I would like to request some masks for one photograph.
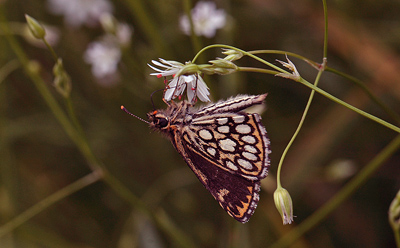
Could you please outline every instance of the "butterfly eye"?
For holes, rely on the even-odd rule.
[[[168,121],[167,118],[160,118],[159,120],[158,118],[157,125],[158,126],[161,128],[163,128],[167,126],[168,125]]]

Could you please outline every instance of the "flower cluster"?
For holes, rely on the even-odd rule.
[[[118,82],[118,65],[122,56],[121,48],[125,47],[129,44],[133,30],[130,26],[124,23],[119,23],[110,15],[103,15],[101,19],[102,24],[107,33],[97,40],[90,43],[84,55],[84,59],[87,63],[92,65],[92,74],[99,80],[97,81],[105,86]]]
[[[217,9],[215,3],[211,2],[199,1],[196,5],[191,11],[191,15],[194,27],[194,33],[199,36],[204,36],[208,38],[214,37],[216,33],[216,30],[221,28],[225,26],[227,17],[225,11],[221,9]],[[190,35],[191,31],[190,22],[188,16],[184,15],[180,19],[180,28],[186,35]]]
[[[48,0],[48,8],[52,13],[60,15],[64,15],[66,24],[73,27],[78,27],[82,25],[91,26],[98,24],[100,17],[104,14],[111,14],[113,10],[112,4],[107,0]]]
[[[194,64],[186,63],[186,65],[175,61],[170,61],[159,58],[160,62],[153,60],[152,61],[153,64],[159,67],[159,68],[149,65],[153,70],[157,71],[156,73],[152,73],[149,75],[154,75],[158,77],[162,77],[173,76],[173,79],[169,83],[164,94],[164,100],[169,101],[178,97],[179,98],[182,96],[185,89],[187,86],[187,94],[189,102],[193,103],[196,102],[196,97],[198,97],[201,101],[206,102],[210,101],[209,96],[209,89],[200,75],[198,68]]]

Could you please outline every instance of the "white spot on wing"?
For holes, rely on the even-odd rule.
[[[243,123],[245,120],[245,116],[234,116],[233,119],[234,122],[237,123]]]
[[[220,126],[217,128],[218,132],[223,133],[229,133],[230,131],[229,126]]]
[[[241,125],[237,125],[235,128],[238,133],[243,134],[247,134],[251,132],[251,127],[249,125],[245,124],[239,124]]]
[[[247,159],[254,161],[258,160],[258,157],[252,153],[247,152],[243,152],[242,154],[244,158],[245,157]]]
[[[219,125],[223,125],[227,123],[228,122],[228,118],[219,118],[218,120],[217,118],[217,122]]]
[[[229,138],[225,138],[227,139],[220,140],[219,143],[220,148],[223,150],[231,152],[234,152],[235,150],[236,143],[232,140]]]
[[[239,169],[238,168],[235,164],[230,161],[226,161],[226,166],[230,169],[235,171]]]
[[[214,148],[210,147],[209,148],[208,146],[207,151],[210,155],[215,156],[216,152],[216,150]]]
[[[251,170],[253,169],[253,165],[248,161],[243,159],[238,159],[237,161],[239,165],[243,168],[247,170]]]
[[[253,146],[249,145],[245,145],[244,148],[247,152],[253,153],[257,153],[257,149]]]
[[[256,142],[256,138],[250,135],[246,135],[241,137],[242,141],[243,141],[250,144],[255,144]]]
[[[207,140],[211,140],[213,138],[211,132],[207,130],[203,129],[199,131],[199,135],[202,139]]]

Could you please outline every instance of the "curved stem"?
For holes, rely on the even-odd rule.
[[[281,187],[281,184],[280,177],[282,165],[288,151],[296,138],[298,134],[301,129],[307,115],[309,109],[311,105],[315,92],[313,89],[310,94],[309,98],[302,116],[298,126],[296,130],[288,144],[285,149],[281,157],[278,165],[277,174],[277,188]],[[320,70],[316,78],[314,85],[315,87],[317,86],[323,71],[324,70]]]

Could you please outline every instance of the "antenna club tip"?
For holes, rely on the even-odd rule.
[[[125,108],[122,104],[121,106],[121,110],[123,110]]]

